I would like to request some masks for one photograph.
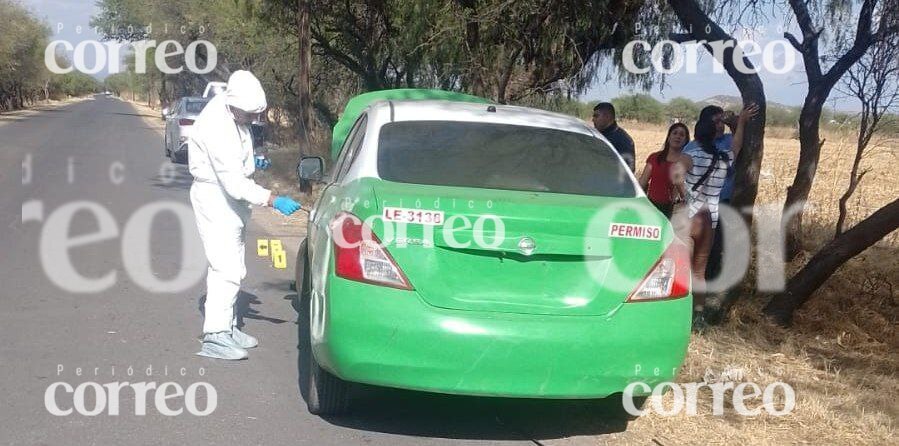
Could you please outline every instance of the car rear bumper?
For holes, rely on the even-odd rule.
[[[629,383],[639,381],[652,385],[673,380],[684,359],[690,335],[691,299],[624,304],[605,316],[553,316],[447,310],[430,306],[412,292],[361,284],[330,276],[324,326],[312,345],[315,357],[322,366],[344,380],[383,386],[452,394],[540,398],[601,398],[624,390]]]
[[[177,146],[172,152],[173,158],[176,163],[187,164],[189,159],[189,145],[185,142]]]

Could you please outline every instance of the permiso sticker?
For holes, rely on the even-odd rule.
[[[661,236],[661,229],[659,226],[641,225],[621,223],[612,223],[609,228],[609,237],[616,238],[626,238],[646,240],[660,240]]]

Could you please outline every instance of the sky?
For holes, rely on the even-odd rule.
[[[100,40],[99,35],[89,27],[90,16],[99,12],[94,0],[19,0],[52,28],[52,40],[63,39],[75,45],[84,40]],[[656,85],[647,93],[662,101],[681,96],[694,100],[699,100],[718,95],[739,96],[739,92],[726,73],[714,73],[712,57],[700,49],[696,73],[679,72],[667,77],[665,86]],[[797,66],[792,72],[778,74],[762,71],[761,75],[768,100],[787,105],[801,105],[806,91],[806,85],[801,60],[792,48],[786,49],[796,54]],[[590,102],[610,99],[620,95],[634,92],[632,88],[618,86],[617,80],[607,81],[598,79],[580,99]],[[762,48],[776,40],[782,41],[782,32],[771,25],[754,34],[754,39]],[[840,98],[841,94],[835,91],[827,105],[842,110],[852,110],[858,108],[854,101]],[[775,61],[783,61],[784,45],[773,44],[771,54],[775,54]],[[762,55],[750,58],[758,66]],[[95,76],[103,79],[109,72],[104,71]],[[89,50],[86,64],[93,64]],[[78,26],[83,27],[78,34]]]
[[[768,101],[791,106],[802,106],[807,90],[807,82],[800,53],[791,47],[783,37],[783,27],[770,24],[749,33],[738,30],[732,34],[739,40],[744,39],[753,41],[759,45],[761,54],[749,56],[750,60],[759,71]],[[609,81],[604,80],[605,76],[601,72],[600,77],[581,98],[589,102],[607,100],[623,94],[646,93],[662,101],[681,96],[696,101],[719,95],[740,96],[739,91],[734,83],[707,51],[695,46],[695,52],[698,56],[695,73],[690,73],[682,70],[666,77],[664,85],[657,84],[649,91],[619,85],[615,76]],[[857,110],[859,106],[856,100],[849,98],[835,89],[830,96],[827,106],[846,111]],[[793,58],[793,69],[783,73],[778,73],[771,71],[783,69],[791,57]],[[765,70],[764,55],[766,51],[771,55],[772,69]],[[718,65],[720,72],[715,71],[714,65]],[[793,35],[801,35],[797,31]]]
[[[35,16],[43,20],[51,29],[51,40],[65,40],[71,42],[73,46],[84,40],[100,40],[100,36],[89,26],[91,15],[99,12],[94,0],[18,0],[25,6],[33,12]],[[85,57],[85,63],[92,66],[95,60],[89,50]],[[95,76],[99,78],[105,77],[108,72],[104,71]],[[78,25],[82,28],[78,34]]]
[[[609,81],[599,78],[581,98],[589,102],[613,98],[619,95],[635,93],[647,93],[663,102],[675,97],[684,97],[696,101],[719,95],[739,96],[739,90],[727,74],[714,72],[712,57],[707,54],[701,54],[697,73],[679,72],[666,77],[664,85],[655,84],[649,92],[626,86],[619,86],[616,77]],[[804,72],[799,71],[783,74],[774,74],[761,71],[760,75],[765,88],[767,100],[787,105],[799,106],[803,103],[807,85]],[[843,108],[849,105],[847,101],[838,101],[838,108]],[[801,60],[798,64],[801,71]]]

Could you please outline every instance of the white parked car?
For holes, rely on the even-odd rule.
[[[166,124],[165,127],[165,155],[170,158],[173,162],[179,163],[187,163],[187,140],[192,127],[197,117],[209,101],[209,99],[196,97],[183,97],[170,109],[164,110]]]
[[[206,87],[203,94],[203,98],[210,99],[215,96],[225,91],[228,85],[224,82],[209,82]]]

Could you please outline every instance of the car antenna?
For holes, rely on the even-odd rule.
[[[497,110],[495,106],[493,105],[491,105],[487,107],[487,112],[492,113],[496,113]]]

